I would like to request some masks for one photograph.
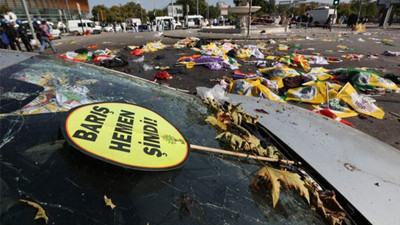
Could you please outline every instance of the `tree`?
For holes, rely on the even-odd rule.
[[[92,14],[95,20],[99,20],[98,15],[100,16],[100,20],[101,18],[101,14],[104,14],[106,23],[107,22],[112,22],[116,21],[116,15],[110,9],[103,5],[97,5],[92,8]]]
[[[275,0],[270,0],[266,1],[266,11],[268,14],[272,14],[276,13],[277,9],[277,7],[275,3]]]
[[[111,12],[113,13],[114,17],[113,21],[120,22],[124,21],[123,9],[122,11],[121,7],[117,6],[112,6],[110,9]]]
[[[277,12],[280,14],[284,13],[289,14],[289,9],[291,8],[290,5],[278,5],[277,8]]]
[[[371,0],[362,0],[362,5],[361,10],[360,17],[362,17],[373,18],[378,17],[378,8],[376,4],[376,2],[371,2]],[[359,0],[351,0],[350,2],[351,10],[357,14],[358,14],[360,3],[361,1]]]
[[[339,17],[343,15],[346,15],[344,16],[348,17],[352,14],[356,14],[357,12],[352,9],[350,4],[348,3],[340,3],[337,8],[337,12],[338,16]]]
[[[105,14],[106,20],[108,22],[121,22],[128,18],[140,18],[143,22],[147,22],[147,18],[146,9],[142,8],[140,4],[137,4],[133,2],[129,2],[126,4],[121,6],[117,6],[115,5],[110,8],[105,7],[107,6],[101,5],[97,5],[92,8],[92,14],[95,20],[99,20],[97,17],[99,13],[100,18],[102,13]]]
[[[302,3],[298,9],[297,13],[299,14],[297,15],[301,15],[305,14],[306,10],[307,12],[307,5],[303,3]]]
[[[142,5],[133,2],[129,2],[124,5],[121,6],[121,11],[125,18],[139,18],[143,21],[141,22],[147,22],[147,16],[146,11],[145,9],[140,6]]]
[[[166,16],[167,14],[167,7],[166,7],[162,9],[155,9],[147,12],[147,16],[151,22],[152,21],[154,20],[156,16]]]
[[[209,6],[209,16],[210,20],[212,18],[218,18],[220,15],[220,10],[215,6]]]
[[[184,16],[185,15],[195,15],[197,12],[197,0],[177,0],[175,4],[179,4],[183,5]],[[207,4],[205,0],[198,0],[199,2],[199,14],[206,18],[207,10]],[[189,13],[187,12],[186,5],[189,5]]]
[[[366,4],[365,7],[366,8],[365,17],[370,18],[374,18],[378,17],[378,7],[376,3],[377,2],[370,2]]]
[[[269,14],[273,14],[277,12],[277,7],[275,3],[275,0],[253,0],[252,2],[252,6],[261,6],[261,9],[255,13],[256,16],[265,15],[266,13]]]

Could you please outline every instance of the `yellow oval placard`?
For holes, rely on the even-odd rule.
[[[179,131],[163,117],[151,110],[143,107],[127,103],[121,103],[109,102],[107,103],[96,103],[87,105],[83,105],[70,110],[63,126],[63,134],[67,141],[76,148],[92,156],[120,166],[144,170],[171,170],[183,165],[188,155],[188,145],[185,139]]]

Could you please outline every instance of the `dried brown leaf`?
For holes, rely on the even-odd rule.
[[[229,132],[223,132],[216,137],[217,140],[224,139],[230,144],[230,148],[233,150],[237,151],[241,149],[248,148],[249,148],[247,144],[240,136],[233,134]]]
[[[216,118],[213,116],[208,116],[205,121],[210,124],[210,125],[219,129],[223,131],[226,131],[227,129],[227,125],[224,123],[220,121]]]
[[[259,178],[263,179],[268,184],[266,185],[270,188],[273,202],[273,207],[275,207],[279,199],[280,193],[280,189],[281,187],[287,190],[293,188],[299,191],[301,195],[305,197],[308,203],[310,203],[309,194],[308,190],[305,185],[304,181],[301,180],[299,175],[295,173],[290,172],[276,169],[266,166],[265,166],[258,171],[257,175],[253,181],[253,185],[254,183],[257,187],[257,182]]]
[[[343,220],[346,216],[346,214],[344,210],[341,206],[336,199],[336,195],[335,195],[334,191],[331,191],[330,195],[319,194],[319,198],[322,203],[324,210],[323,209],[326,218],[327,218],[331,225],[341,225]]]
[[[250,136],[251,134],[248,130],[243,127],[239,125],[233,124],[231,124],[231,127],[236,130],[238,131],[241,136]]]
[[[217,120],[222,122],[227,125],[230,124],[230,123],[232,119],[231,114],[223,111],[219,111],[217,114]]]
[[[322,194],[318,191],[316,189],[312,183],[312,182],[306,180],[306,186],[309,190],[311,192],[312,196],[311,206],[313,210],[317,209],[321,210],[321,212],[325,217],[331,225],[341,225],[343,221],[346,217],[346,214],[344,210],[336,199],[335,193],[332,190],[330,195],[326,195]]]
[[[43,208],[38,204],[34,202],[28,200],[20,199],[21,202],[24,202],[36,208],[37,210],[38,208],[38,211],[34,219],[34,220],[42,218],[44,219],[46,224],[47,224],[49,219],[46,214]]]
[[[104,199],[106,206],[110,206],[112,210],[113,209],[117,206],[113,204],[111,198],[109,198],[105,195],[104,194]]]
[[[214,112],[218,112],[221,107],[218,105],[217,104],[214,100],[209,98],[205,98],[204,100],[203,98],[203,103],[204,103],[210,106],[211,110]]]

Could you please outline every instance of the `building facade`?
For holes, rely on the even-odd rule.
[[[227,3],[223,1],[218,1],[216,5],[217,5],[217,7],[220,11],[220,15],[223,16],[228,15],[228,7],[229,7]]]
[[[65,23],[68,20],[72,20],[79,19],[78,12],[78,7],[76,3],[79,3],[83,20],[89,17],[89,7],[88,0],[25,0],[30,14],[32,19],[36,18],[39,19],[45,19],[56,24],[57,22],[61,21]],[[17,18],[23,20],[27,20],[26,14],[23,5],[22,0],[0,0],[0,4],[8,6],[14,14],[16,14]]]

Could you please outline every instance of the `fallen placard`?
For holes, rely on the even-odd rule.
[[[161,171],[176,169],[182,166],[186,161],[189,154],[188,148],[217,153],[255,159],[261,161],[278,162],[280,161],[289,164],[294,164],[294,161],[282,160],[213,148],[188,144],[183,135],[169,122],[164,118],[155,112],[144,107],[128,103],[110,102],[103,102],[84,105],[79,106],[70,110],[62,127],[62,131],[65,138],[73,147],[91,156],[110,163],[127,168],[150,171],[152,170]]]
[[[125,167],[143,170],[168,170],[177,168],[183,165],[189,153],[188,148],[188,143],[180,132],[164,118],[152,110],[136,105],[128,103],[107,102],[79,106],[70,110],[62,128],[64,136],[69,143],[77,149],[89,155],[108,162],[114,164]]]

